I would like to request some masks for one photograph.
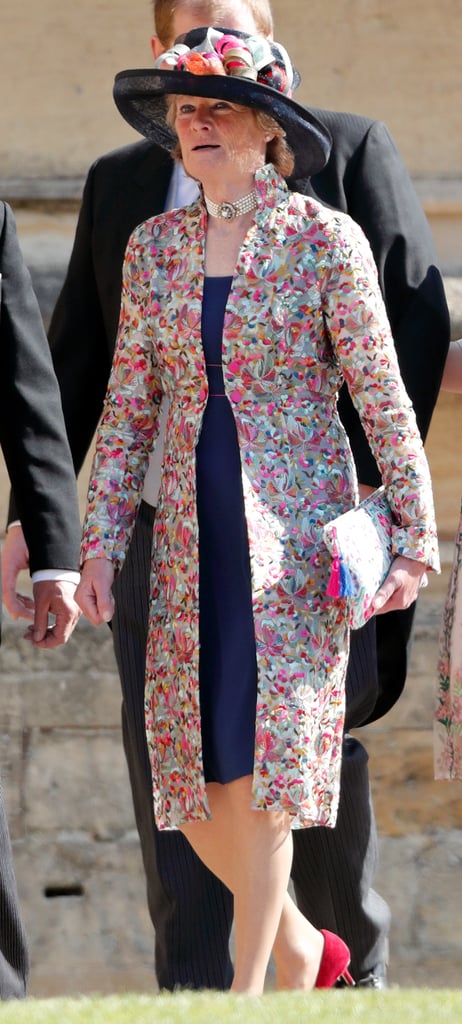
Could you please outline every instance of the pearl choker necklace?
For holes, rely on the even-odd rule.
[[[257,193],[253,189],[250,193],[239,199],[234,202],[224,202],[217,204],[212,201],[204,194],[204,201],[208,214],[214,217],[230,220],[249,212],[258,206]]]

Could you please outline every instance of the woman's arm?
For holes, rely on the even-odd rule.
[[[101,422],[97,435],[95,453],[90,477],[81,551],[81,561],[105,559],[111,561],[116,569],[120,568],[133,530],[150,453],[158,431],[159,413],[162,391],[154,349],[150,295],[152,284],[151,275],[143,263],[142,225],[129,240],[124,264],[122,300],[117,343]]]
[[[343,374],[380,471],[390,504],[398,521],[393,530],[393,548],[395,555],[422,563],[423,567],[439,569],[438,553],[430,474],[412,405],[403,384],[389,324],[378,285],[376,269],[367,240],[354,222],[339,215],[337,238],[332,238],[330,250],[331,266],[323,287],[326,324]],[[397,577],[394,581],[394,589],[401,589]],[[391,610],[387,600],[383,610]]]

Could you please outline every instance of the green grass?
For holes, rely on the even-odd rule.
[[[386,992],[352,992],[340,990],[303,995],[296,993],[270,993],[260,998],[204,993],[182,993],[158,996],[136,995],[101,997],[62,998],[43,1000],[31,998],[21,1002],[3,1004],[0,1010],[1,1024],[133,1024],[204,1024],[302,1024],[384,1024],[462,1024],[462,992],[458,990],[439,989],[392,989]]]

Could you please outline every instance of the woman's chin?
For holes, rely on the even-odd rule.
[[[218,148],[211,147],[195,150],[188,154],[186,160],[183,154],[183,161],[186,172],[192,177],[200,178],[201,173],[218,166],[222,164],[223,160],[222,151]]]

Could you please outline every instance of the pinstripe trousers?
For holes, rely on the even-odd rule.
[[[28,952],[25,934],[20,914],[11,845],[2,791],[0,786],[0,999],[5,1000],[24,997],[26,993],[26,985],[29,968]]]
[[[124,744],[147,884],[148,905],[155,932],[155,966],[159,987],[171,990],[177,987],[227,989],[232,982],[232,967],[228,947],[233,915],[232,895],[201,862],[179,831],[158,831],[154,823],[150,766],[145,735],[144,712],[145,655],[149,600],[149,577],[154,509],[142,502],[125,564],[114,585],[116,609],[112,623],[115,651],[122,688],[122,724]],[[340,807],[336,829],[312,828],[294,831],[293,880],[298,905],[316,927],[336,931],[348,944],[352,953],[351,970],[357,981],[386,961],[390,915],[386,904],[371,887],[377,866],[377,839],[368,776],[368,755],[360,742],[347,734],[344,741]],[[374,622],[352,636],[352,648],[347,679],[347,728],[362,724],[374,702],[377,683]]]

